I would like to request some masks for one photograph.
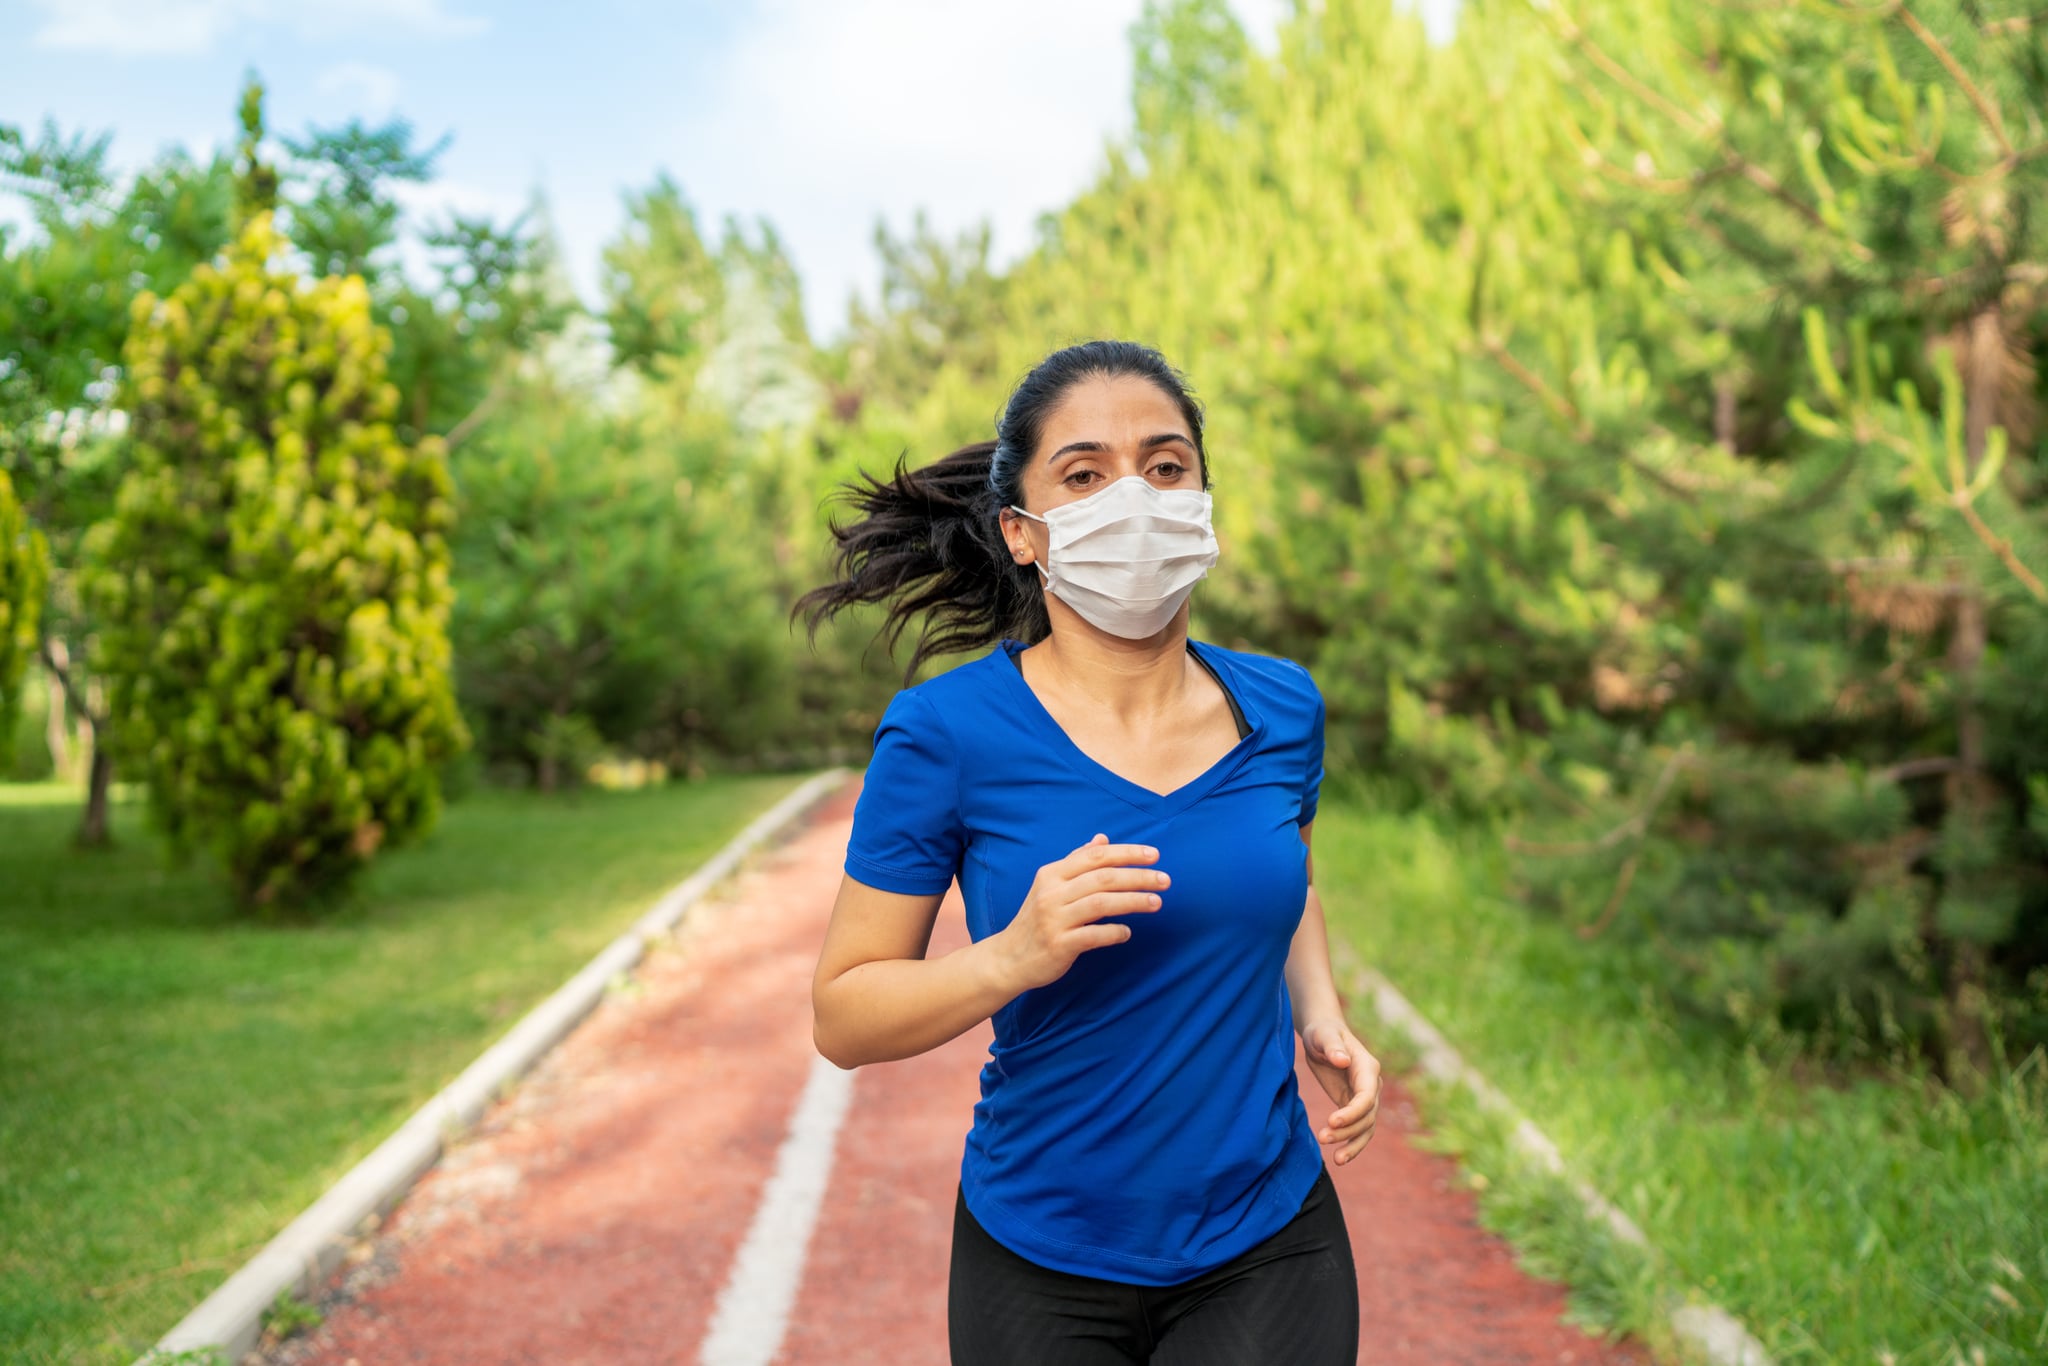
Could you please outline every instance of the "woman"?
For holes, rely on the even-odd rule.
[[[862,519],[836,530],[840,577],[799,602],[813,625],[854,602],[888,603],[887,638],[922,623],[910,671],[928,655],[992,645],[987,654],[897,694],[881,719],[814,985],[815,1038],[822,1054],[843,1067],[916,1055],[992,1018],[995,1036],[963,1156],[954,1219],[948,1308],[952,1361],[965,1366],[1117,1363],[1351,1365],[1357,1354],[1358,1302],[1348,1234],[1317,1140],[1347,1163],[1367,1145],[1376,1119],[1380,1066],[1346,1025],[1329,964],[1323,913],[1310,881],[1310,839],[1322,772],[1323,705],[1301,665],[1188,639],[1188,598],[1215,559],[1200,406],[1156,350],[1103,340],[1052,353],[1016,387],[990,441],[852,491]],[[957,877],[973,944],[926,960],[937,907]],[[1294,1032],[1334,1109],[1314,1131],[1294,1082]]]

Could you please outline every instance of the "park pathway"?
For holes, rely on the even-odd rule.
[[[271,1362],[361,1366],[616,1363],[945,1366],[947,1261],[957,1168],[989,1036],[987,1024],[926,1056],[842,1073],[814,1058],[808,988],[850,828],[857,778],[822,804],[792,836],[690,914],[675,945],[659,951],[429,1175],[326,1289],[322,1327],[269,1353]],[[1643,1362],[1640,1352],[1602,1344],[1561,1323],[1563,1291],[1521,1273],[1504,1243],[1481,1230],[1450,1161],[1416,1147],[1417,1118],[1406,1091],[1390,1084],[1377,1136],[1361,1160],[1333,1170],[1356,1248],[1364,1321],[1359,1361],[1384,1366]],[[968,942],[955,890],[938,918],[933,954]],[[1298,1072],[1313,1116],[1329,1107],[1304,1066]],[[815,1140],[843,1112],[834,1143]]]

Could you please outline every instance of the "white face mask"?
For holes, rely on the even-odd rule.
[[[1041,570],[1045,588],[1099,629],[1124,638],[1144,639],[1164,628],[1219,556],[1211,521],[1212,501],[1208,491],[1187,489],[1161,490],[1140,475],[1120,478],[1090,496],[1054,507],[1041,518],[1011,504],[1011,510],[1041,522],[1048,530],[1047,566]]]

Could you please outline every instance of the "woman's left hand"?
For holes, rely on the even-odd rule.
[[[1302,1028],[1301,1035],[1308,1064],[1327,1094],[1339,1107],[1318,1130],[1319,1142],[1337,1145],[1333,1161],[1344,1165],[1364,1149],[1371,1140],[1376,1123],[1380,1086],[1380,1065],[1339,1018],[1314,1020]]]

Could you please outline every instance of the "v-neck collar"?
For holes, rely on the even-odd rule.
[[[1207,664],[1237,703],[1249,727],[1233,747],[1199,775],[1166,794],[1149,789],[1109,769],[1080,748],[1045,707],[1027,681],[1016,657],[1026,647],[1022,641],[1006,638],[997,643],[996,650],[1010,657],[997,661],[990,656],[1015,690],[1024,714],[1043,729],[1069,766],[1107,791],[1155,817],[1171,816],[1198,800],[1234,773],[1257,747],[1266,732],[1264,719],[1251,702],[1227,659],[1188,638],[1187,647],[1200,663]]]

